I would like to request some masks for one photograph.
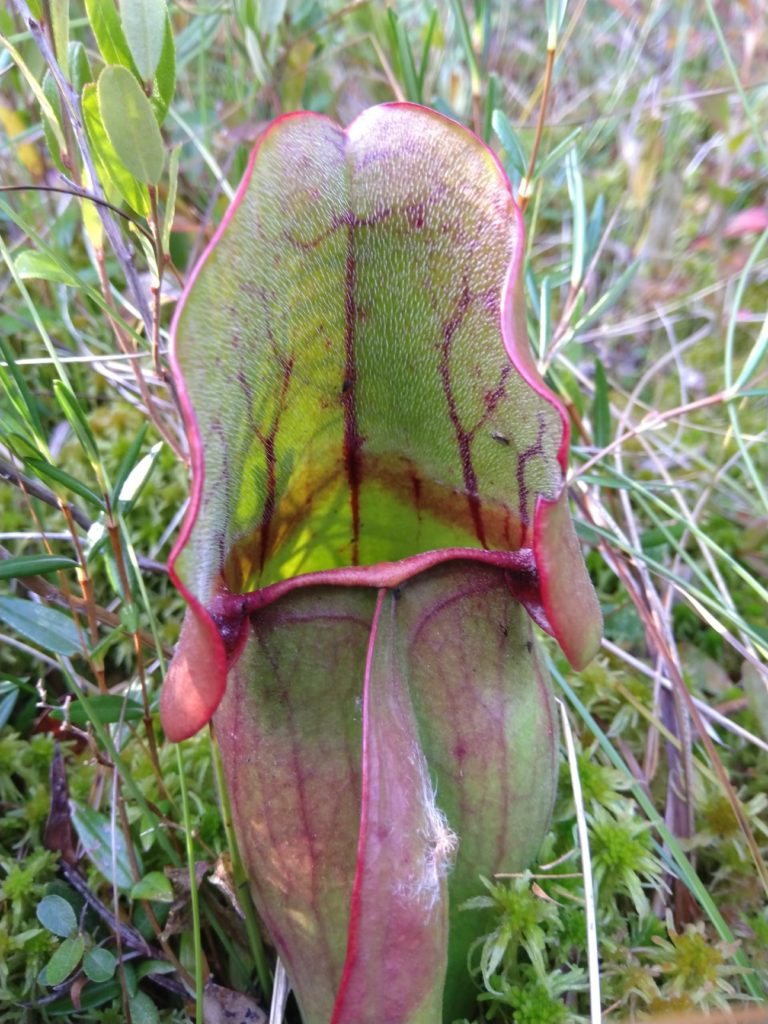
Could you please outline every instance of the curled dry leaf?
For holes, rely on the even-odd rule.
[[[203,1001],[203,1011],[206,1024],[266,1024],[267,1016],[255,1000],[251,997],[217,985],[210,981],[205,986]]]

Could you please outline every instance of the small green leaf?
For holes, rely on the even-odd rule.
[[[100,663],[109,649],[116,643],[125,639],[126,635],[125,631],[121,628],[117,628],[112,630],[102,637],[98,644],[91,648],[91,658],[95,663]]]
[[[94,80],[87,52],[82,43],[78,41],[72,41],[69,45],[70,80],[75,91],[79,95],[86,84]]]
[[[765,679],[750,663],[745,661],[742,668],[742,684],[750,707],[758,721],[763,737],[768,740],[768,690]]]
[[[768,315],[766,315],[759,333],[751,350],[745,361],[734,386],[734,391],[742,390],[758,367],[762,364],[768,350]]]
[[[138,991],[134,997],[129,1000],[129,1007],[133,1024],[159,1024],[160,1020],[159,1013],[156,1006],[149,997],[144,992]]]
[[[107,64],[117,64],[122,65],[132,70],[136,70],[132,59],[130,50],[124,35],[119,16],[113,0],[85,0],[86,13],[101,54]]]
[[[178,178],[178,171],[182,145],[178,144],[171,150],[169,162],[168,177],[168,190],[165,205],[162,229],[162,252],[169,253],[170,239],[174,220]]]
[[[137,179],[151,185],[157,185],[162,174],[164,159],[163,142],[151,103],[132,74],[124,67],[112,65],[104,68],[99,78],[97,86],[101,118],[108,137],[126,169]]]
[[[83,966],[84,972],[91,981],[96,983],[109,981],[113,977],[116,966],[116,959],[112,953],[100,946],[92,949],[84,956]]]
[[[93,466],[97,467],[101,464],[94,436],[84,412],[78,400],[67,384],[61,380],[54,380],[53,389],[57,402],[74,433]]]
[[[568,0],[546,0],[545,9],[548,28],[548,40],[547,44],[549,49],[555,49],[557,44],[559,34],[563,24],[567,7]]]
[[[573,143],[578,137],[582,133],[583,129],[579,126],[570,132],[557,144],[552,148],[542,160],[538,163],[534,173],[533,180],[536,180],[545,176],[552,167],[557,164],[563,154],[571,147]]]
[[[604,315],[613,307],[632,281],[640,265],[640,261],[636,260],[628,265],[611,286],[594,304],[573,327],[574,335],[585,330]]]
[[[451,6],[453,10],[456,24],[467,64],[469,68],[471,85],[473,94],[479,95],[481,90],[481,78],[478,63],[473,44],[471,32],[464,7],[460,0],[452,0]]]
[[[2,729],[8,722],[17,702],[19,694],[19,690],[15,688],[8,692],[3,691],[3,695],[0,698],[0,729]]]
[[[0,428],[3,434],[19,433],[23,436],[26,432],[27,425],[25,415],[25,410],[16,393],[11,379],[4,367],[0,366],[0,385],[11,403],[11,408],[0,409]]]
[[[153,959],[144,960],[136,967],[136,979],[139,980],[151,974],[166,974],[173,973],[175,969],[174,965],[165,961]]]
[[[0,693],[6,693],[10,692],[14,689],[18,689],[24,692],[30,696],[37,696],[37,690],[28,680],[5,672],[0,679]]]
[[[127,514],[138,499],[153,470],[163,446],[163,442],[157,442],[143,458],[139,460],[128,475],[121,487],[118,496],[118,500],[121,506],[121,510]]]
[[[129,889],[133,884],[133,877],[126,839],[119,825],[114,826],[109,819],[85,805],[79,805],[72,799],[70,806],[72,821],[74,827],[87,855],[106,879],[120,889]]]
[[[77,279],[45,253],[30,249],[24,249],[15,257],[14,262],[17,272],[22,279],[39,279],[63,283],[73,287],[78,285]]]
[[[75,969],[81,960],[84,949],[84,940],[82,935],[78,935],[72,938],[66,938],[52,956],[45,968],[45,984],[52,987],[61,984]]]
[[[118,193],[117,199],[121,198],[137,213],[144,217],[149,213],[150,205],[146,186],[139,182],[124,166],[109,138],[102,122],[96,85],[90,84],[84,87],[82,95],[83,114],[89,138],[93,149],[99,175],[105,183]]]
[[[66,715],[62,709],[55,709],[51,711],[51,718],[56,721],[62,721],[66,718],[78,727],[84,727],[90,722],[95,720],[105,724],[110,724],[122,721],[140,720],[143,716],[143,708],[135,701],[113,694],[100,694],[89,698],[87,712],[81,701],[77,700],[71,702]]]
[[[132,963],[128,962],[123,964],[122,974],[125,986],[125,990],[131,999],[138,993],[138,980],[136,975],[136,971]]]
[[[121,65],[129,69],[139,81],[141,77],[126,40],[114,0],[86,0],[86,10],[101,53],[106,63]],[[170,18],[166,13],[162,47],[154,83],[151,101],[159,123],[164,120],[175,89],[175,48]],[[197,20],[202,22],[206,20],[202,18]]]
[[[0,579],[5,579],[36,575],[46,575],[62,569],[70,568],[77,565],[76,561],[68,557],[49,555],[22,555],[0,561]]]
[[[49,0],[50,19],[55,51],[57,59],[65,78],[69,79],[70,75],[69,54],[69,0]]]
[[[166,16],[163,45],[156,73],[152,101],[158,122],[162,123],[166,115],[175,91],[176,77],[176,64],[175,47],[172,24],[169,15]]]
[[[59,137],[61,121],[60,99],[57,85],[49,69],[45,71],[42,81],[41,88],[48,104],[48,111],[52,113],[55,118],[55,125],[51,121],[45,110],[41,108],[43,129],[46,145],[50,155],[58,169],[63,173],[69,173],[61,158],[61,149],[59,143]]]
[[[432,50],[432,42],[435,30],[438,20],[438,11],[435,6],[432,11],[424,37],[421,57],[418,75],[418,85],[420,94],[423,95],[423,86],[429,64],[429,57]]]
[[[79,997],[77,1012],[80,1013],[85,1010],[99,1007],[119,997],[121,989],[118,980],[113,980],[105,983],[94,983],[86,985]],[[66,1017],[68,1021],[72,1019],[71,1015],[76,1012],[70,996],[65,996],[45,1006],[47,1015],[53,1017]]]
[[[0,331],[0,351],[18,391],[19,402],[14,401],[14,405],[22,416],[25,423],[28,421],[33,432],[38,439],[43,439],[45,435],[37,404],[30,390],[25,375],[20,371],[12,350]],[[3,380],[6,390],[10,391],[5,373],[3,373]],[[48,450],[43,442],[42,451]]]
[[[70,937],[77,929],[77,920],[71,904],[60,895],[50,895],[44,897],[37,906],[36,911],[37,919],[47,930],[60,937],[65,938]]]
[[[596,199],[589,217],[586,232],[586,247],[588,256],[591,257],[596,251],[603,228],[605,205],[605,197],[604,193],[600,193]]]
[[[121,461],[116,475],[111,498],[113,505],[116,504],[124,483],[136,465],[138,458],[148,427],[148,422],[145,421],[136,435]]]
[[[251,69],[259,85],[263,86],[270,77],[270,69],[268,60],[265,58],[259,38],[257,34],[250,26],[246,26],[244,32],[244,39],[246,51],[251,63]]]
[[[389,29],[394,51],[398,57],[405,87],[406,97],[409,101],[420,102],[421,98],[416,70],[412,51],[406,30],[394,11],[390,7],[388,11]]]
[[[507,156],[507,163],[519,179],[525,176],[527,169],[527,158],[517,133],[511,124],[506,114],[501,109],[496,109],[492,115],[492,126]]]
[[[610,408],[607,377],[602,363],[598,358],[595,362],[595,391],[593,407],[593,438],[595,447],[603,449],[610,443],[611,435]]]
[[[174,897],[172,885],[167,877],[161,871],[152,871],[133,885],[130,895],[132,899],[137,899],[164,902],[172,902]]]
[[[81,482],[64,471],[40,458],[25,455],[24,461],[27,468],[34,471],[35,475],[48,479],[65,487],[95,506],[101,510],[105,509],[104,501],[98,494]]]
[[[35,455],[38,449],[22,434],[12,431],[8,432],[4,428],[3,432],[6,445],[17,458],[24,460]],[[0,412],[0,422],[2,422],[4,427],[7,426],[8,414],[7,410],[4,412]]]
[[[121,623],[126,631],[130,633],[134,633],[138,631],[139,626],[138,609],[134,603],[128,601],[120,608],[119,615]]]
[[[167,12],[164,0],[121,0],[121,19],[124,35],[140,77],[146,82],[151,82],[157,69],[163,47]]]
[[[53,608],[17,597],[4,596],[0,598],[0,617],[6,624],[25,637],[49,651],[67,656],[71,656],[80,652],[81,648],[79,633],[75,624],[69,616]]]

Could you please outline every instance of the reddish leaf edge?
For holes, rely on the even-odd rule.
[[[375,748],[381,743],[381,721],[377,726],[373,719],[381,714],[381,708],[375,711],[372,691],[375,662],[382,614],[389,590],[383,587],[378,593],[370,631],[364,674],[363,697],[362,772],[361,806],[355,874],[350,901],[347,950],[330,1024],[349,1024],[372,1019],[371,1012],[364,1009],[373,995],[368,988],[365,928],[376,927],[376,906],[373,907],[374,917],[370,918],[371,906],[366,913],[366,902],[371,903],[371,875],[377,878],[380,873],[379,861],[382,851],[376,851],[376,844],[397,845],[401,840],[400,829],[409,827],[409,820],[388,820],[385,838],[378,835],[384,826],[377,791],[383,780],[376,781],[372,761],[377,755]],[[425,913],[418,900],[410,902],[405,911],[406,916],[418,919],[423,952],[422,973],[432,974],[427,965],[431,963],[437,976],[432,978],[442,992],[447,963],[445,956],[447,949],[447,892],[443,884],[440,896],[435,895],[431,913]],[[424,998],[431,984],[424,983],[420,992],[412,992],[411,997]],[[413,760],[403,773],[407,777],[420,771]],[[380,999],[385,993],[385,989],[377,993]],[[402,991],[394,994],[402,998]],[[438,923],[442,917],[442,928]]]
[[[174,743],[193,736],[210,721],[225,692],[228,666],[227,652],[215,622],[199,601],[175,580],[173,581],[190,606],[183,621],[179,640],[161,689],[159,704],[159,714],[166,737]]]
[[[559,497],[549,500],[539,497],[534,512],[533,551],[510,552],[457,549],[429,552],[395,563],[337,569],[295,577],[247,595],[220,595],[226,615],[231,598],[244,598],[256,610],[297,586],[317,584],[391,587],[426,567],[454,559],[469,559],[511,568],[509,557],[526,555],[534,578],[518,595],[535,622],[557,640],[574,669],[582,669],[594,656],[599,648],[603,617],[581,556],[573,558],[574,533],[569,514],[565,481]],[[169,359],[190,451],[190,500],[181,528],[168,560],[169,577],[190,607],[161,695],[160,716],[166,736],[174,742],[189,738],[209,722],[225,691],[228,662],[233,652],[232,644],[226,645],[214,616],[185,585],[175,566],[191,535],[202,499],[205,474],[202,438],[178,359],[178,326],[186,301],[204,266],[232,220],[248,188],[262,144],[271,133],[291,119],[318,118],[339,127],[330,116],[310,111],[296,111],[284,114],[270,123],[255,143],[244,174],[232,202],[185,284],[172,319]],[[500,333],[508,358],[526,383],[558,412],[563,427],[557,457],[565,479],[571,427],[564,406],[542,380],[529,345],[521,296],[525,233],[523,216],[499,157],[476,134],[456,120],[422,105],[408,102],[392,102],[381,106],[414,110],[461,129],[489,154],[510,197],[517,222],[516,242],[502,288]],[[563,581],[563,559],[573,576]],[[565,602],[566,591],[570,592],[575,611]],[[552,527],[566,525],[564,535]]]
[[[363,684],[361,805],[355,874],[351,896],[347,948],[330,1024],[379,1024],[426,1020],[425,1012],[439,1015],[447,967],[448,909],[447,875],[456,850],[456,839],[434,802],[434,793],[421,748],[415,718],[398,700],[408,688],[393,656],[396,631],[391,589],[381,588],[378,593],[370,629]],[[393,970],[404,948],[419,952],[419,970],[405,978]],[[402,800],[402,790],[422,795],[415,801]],[[397,887],[393,887],[392,869],[396,872]],[[385,612],[390,622],[381,626]],[[397,942],[387,941],[395,933]],[[400,885],[409,893],[405,898]]]
[[[379,590],[370,631],[369,644],[366,658],[363,697],[362,774],[360,824],[358,839],[355,873],[350,903],[350,916],[348,930],[347,948],[344,965],[330,1024],[338,1024],[343,1015],[356,964],[360,955],[361,904],[365,870],[365,858],[370,810],[370,684],[377,633],[383,606],[385,591]]]

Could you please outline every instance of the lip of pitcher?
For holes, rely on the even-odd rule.
[[[205,481],[204,442],[179,360],[181,315],[204,266],[230,224],[245,195],[264,140],[289,121],[310,118],[333,122],[323,115],[295,111],[273,121],[254,146],[245,175],[226,214],[188,280],[172,320],[170,362],[189,442],[191,461],[191,496],[182,529],[169,559],[169,575],[189,606],[180,644],[161,697],[161,717],[170,739],[189,737],[209,720],[224,691],[228,663],[240,645],[247,616],[296,588],[315,585],[391,587],[440,562],[461,559],[493,564],[507,571],[511,588],[539,626],[556,638],[571,663],[579,669],[590,660],[599,645],[602,618],[573,530],[565,486],[552,498],[539,494],[524,538],[526,546],[513,551],[454,548],[426,551],[395,562],[348,566],[300,574],[242,594],[232,594],[222,583],[204,597],[194,593],[177,564],[195,526],[202,502]],[[376,109],[411,110],[458,128],[489,155],[510,199],[509,207],[516,224],[515,241],[501,289],[500,334],[506,355],[524,382],[559,414],[560,436],[556,457],[564,480],[569,446],[569,421],[564,407],[539,376],[528,341],[522,295],[523,221],[509,182],[495,154],[467,129],[441,114],[411,103],[392,103]],[[369,112],[365,112],[344,131],[346,135]]]

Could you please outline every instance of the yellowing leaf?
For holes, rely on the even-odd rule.
[[[94,249],[99,250],[103,247],[104,230],[99,211],[95,203],[88,200],[83,200],[81,204],[84,228]],[[90,191],[92,186],[86,169],[84,176],[84,185]],[[141,187],[137,184],[137,189]]]
[[[61,150],[65,150],[66,146],[63,134],[57,118],[47,98],[44,94],[40,84],[25,62],[16,48],[5,36],[0,35],[0,43],[7,49],[39,103],[44,115],[49,120],[59,146]]]
[[[25,142],[14,143],[14,139],[26,130],[26,125],[18,113],[6,106],[0,104],[0,123],[5,131],[19,160],[28,171],[35,177],[40,177],[44,172],[44,164],[35,145]]]
[[[146,187],[136,179],[126,168],[106,132],[101,116],[96,86],[87,84],[82,93],[82,105],[84,118],[100,178],[106,186],[111,186],[118,194],[116,198],[122,198],[133,210],[145,217],[149,211],[149,202]]]

